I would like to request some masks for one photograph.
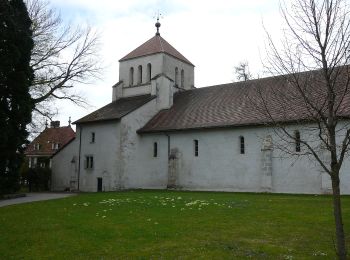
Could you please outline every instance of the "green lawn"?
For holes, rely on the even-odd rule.
[[[330,196],[229,193],[153,191],[129,191],[109,193],[90,193],[64,199],[17,205],[0,208],[0,259],[39,259],[43,258],[58,259],[110,259],[120,258],[167,259],[172,258],[189,259],[193,258],[214,259],[242,258],[261,259],[335,259],[333,242],[335,238]],[[350,197],[346,195],[343,199],[343,210],[346,234],[350,234]],[[350,250],[349,236],[347,244]]]

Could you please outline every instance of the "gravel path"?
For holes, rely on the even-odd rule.
[[[0,200],[0,207],[17,204],[26,203],[38,201],[49,200],[63,198],[77,195],[74,193],[27,193],[25,197],[16,198],[12,199]]]

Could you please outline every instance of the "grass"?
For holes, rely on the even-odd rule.
[[[178,258],[183,259],[201,258],[206,259],[226,259],[230,258],[249,259],[334,259],[334,227],[330,196],[233,193],[158,191],[128,191],[109,193],[89,193],[63,199],[17,205],[0,208],[0,259],[7,259],[113,259],[117,258],[160,259]],[[346,235],[350,233],[350,196],[344,196],[342,201]],[[347,246],[350,252],[349,236]]]

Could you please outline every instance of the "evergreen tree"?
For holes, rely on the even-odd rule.
[[[23,158],[23,146],[26,141],[28,133],[25,126],[31,121],[31,114],[33,107],[33,103],[29,91],[29,87],[33,79],[33,72],[30,66],[31,53],[33,46],[31,27],[31,21],[28,14],[26,6],[22,0],[1,0],[0,3],[0,193],[7,193],[16,191],[19,187],[19,170],[21,162]]]

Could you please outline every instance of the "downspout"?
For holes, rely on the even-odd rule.
[[[78,162],[78,191],[80,191],[80,177],[81,161],[81,146],[82,132],[82,128],[79,124],[79,147]]]

